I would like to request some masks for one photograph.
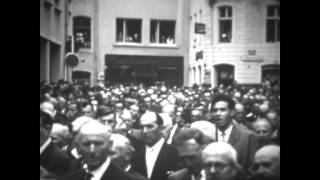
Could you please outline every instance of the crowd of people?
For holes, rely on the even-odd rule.
[[[245,180],[272,179],[280,179],[280,84],[263,83],[258,86],[242,86],[238,85],[211,87],[205,85],[188,87],[169,86],[162,82],[157,82],[152,86],[148,86],[132,84],[120,84],[91,86],[87,84],[75,84],[62,80],[55,83],[40,82],[40,179],[73,180],[87,179],[96,180],[145,180],[213,180],[217,179],[230,180],[241,179]]]

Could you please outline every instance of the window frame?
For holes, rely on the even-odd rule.
[[[115,34],[115,42],[118,43],[135,44],[142,44],[143,40],[142,38],[143,38],[142,34],[143,20],[140,18],[130,18],[116,17],[115,22],[116,25],[114,26],[116,27]],[[138,42],[130,41],[126,41],[128,32],[127,31],[127,21],[131,21],[129,20],[134,20],[139,21],[140,25],[139,40]],[[120,31],[118,32],[118,21],[121,21],[122,23],[122,41],[118,40],[118,34]]]
[[[161,19],[150,19],[150,34],[149,43],[153,45],[163,45],[165,46],[176,45],[176,20],[171,20],[165,19],[167,20]],[[167,42],[161,43],[161,24],[163,23],[173,23],[173,27],[171,27],[173,32],[172,34],[173,42],[171,43],[165,43]],[[155,30],[155,34],[152,33],[152,23],[155,22],[156,24]],[[151,37],[155,36],[155,40],[153,43]]]
[[[265,42],[268,43],[280,43],[280,37],[279,39],[280,33],[280,29],[279,32],[279,37],[278,34],[278,29],[277,31],[279,24],[280,26],[280,4],[268,4],[265,9],[266,13],[265,11]],[[268,21],[270,20],[274,22],[274,27],[273,31],[274,35],[274,39],[273,40],[269,40],[268,37]],[[270,7],[274,7],[274,14],[271,16],[268,15],[269,8],[272,8]]]
[[[83,46],[79,48],[79,50],[82,49],[91,50],[93,48],[92,35],[93,35],[92,32],[93,32],[92,29],[92,18],[88,16],[80,15],[76,15],[78,16],[73,16],[72,19],[72,30],[73,34],[72,32],[74,38],[76,38],[76,35],[75,30],[77,29],[77,30],[81,29],[79,30],[84,30],[89,31],[89,36],[88,34],[89,42],[89,47]],[[87,20],[89,21],[89,25],[87,26],[82,26],[78,27],[75,29],[75,20],[79,18],[82,18]]]
[[[220,5],[217,7],[218,23],[218,38],[218,43],[232,43],[233,41],[233,24],[234,10],[233,6],[229,5]],[[222,41],[221,35],[222,37],[221,26],[221,22],[223,21],[229,21],[231,22],[230,39],[229,41]],[[222,8],[226,8],[226,13],[225,17],[221,17],[221,14]],[[230,8],[231,11],[227,10]],[[229,15],[231,16],[228,16]]]

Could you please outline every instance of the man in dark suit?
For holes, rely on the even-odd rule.
[[[254,155],[258,147],[257,138],[254,133],[250,131],[240,127],[234,123],[232,118],[234,114],[235,103],[231,97],[227,95],[223,94],[218,94],[213,98],[211,111],[213,116],[213,123],[215,123],[217,128],[216,137],[218,141],[226,142],[232,145],[236,149],[238,156],[238,161],[241,166],[247,171],[251,164],[252,164]]]
[[[48,112],[48,113],[41,110],[40,111],[40,166],[49,172],[60,176],[67,172],[69,166],[72,160],[72,158],[70,157],[53,143],[51,138],[50,135],[52,129],[53,121],[53,115]]]
[[[112,141],[112,145],[110,154],[111,162],[112,162],[126,172],[136,177],[147,180],[147,178],[143,176],[139,173],[133,170],[131,163],[132,156],[135,150],[128,138],[120,134],[112,134],[110,138]]]
[[[162,136],[163,122],[162,118],[155,112],[148,111],[142,115],[140,119],[140,127],[142,131],[142,139],[145,145],[136,152],[132,165],[134,170],[147,177],[151,180],[166,180],[169,173],[175,170],[178,160],[178,154],[176,149],[171,145],[167,144]]]
[[[78,151],[81,156],[81,160],[75,160],[74,164],[78,165],[74,167],[73,165],[74,169],[70,168],[70,172],[63,179],[70,180],[128,180],[142,180],[144,179],[134,177],[128,174],[117,166],[112,163],[109,156],[110,150],[112,143],[110,140],[111,128],[93,120],[86,123],[81,126],[79,131],[75,138],[76,146]]]
[[[179,155],[180,160],[181,160],[179,164],[179,168],[184,168],[169,175],[168,180],[190,180],[195,179],[193,180],[200,179],[201,177],[201,170],[203,167],[203,165],[201,157],[201,152],[207,143],[202,132],[200,130],[192,128],[185,128],[187,129],[182,129],[175,139],[175,144],[174,144],[177,148]]]

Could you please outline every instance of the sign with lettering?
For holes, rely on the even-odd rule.
[[[205,24],[203,23],[195,23],[195,33],[198,34],[205,34],[206,33],[205,28]]]

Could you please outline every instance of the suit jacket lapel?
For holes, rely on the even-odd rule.
[[[164,143],[157,157],[153,170],[151,176],[151,180],[152,178],[159,169],[160,168],[162,167],[162,163],[164,159],[164,158],[166,155],[166,143]]]
[[[228,143],[232,145],[233,147],[240,138],[241,133],[240,132],[238,128],[237,128],[235,124],[233,124],[232,130],[229,138]]]
[[[147,176],[146,160],[146,148],[144,145],[143,148],[141,150],[141,155],[140,155],[142,163],[141,164],[142,167],[141,167],[143,171],[143,173],[142,174],[146,176]]]

